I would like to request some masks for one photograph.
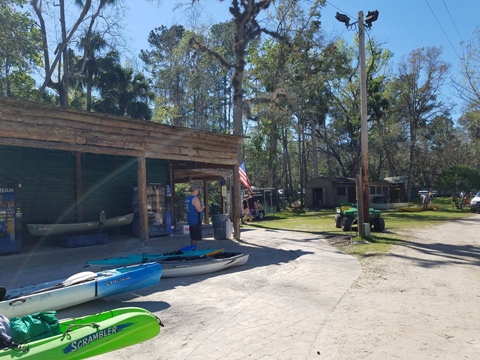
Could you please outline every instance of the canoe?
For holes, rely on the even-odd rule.
[[[103,229],[122,226],[132,224],[134,217],[134,213],[108,219],[102,224],[98,221],[85,222],[81,223],[57,224],[27,224],[27,228],[32,235],[37,236],[58,235],[98,230],[102,227]]]
[[[439,208],[438,207],[437,205],[429,205],[426,210],[425,208],[424,210],[423,206],[402,207],[396,209],[401,212],[412,212],[431,211],[435,211]]]
[[[0,350],[0,359],[82,359],[103,354],[146,341],[156,336],[160,333],[161,321],[154,315],[143,308],[125,307],[72,319],[64,319],[59,321],[60,329],[60,334],[48,337],[44,339],[29,342],[12,348]]]
[[[157,263],[153,262],[97,272],[98,273],[88,271],[79,273],[67,278],[19,288],[6,291],[5,297],[0,302],[0,313],[7,317],[17,317],[38,312],[52,310],[58,310],[76,305],[96,299],[132,291],[157,284],[162,274],[162,267]]]
[[[183,259],[188,258],[193,259],[208,256],[212,256],[222,252],[225,249],[214,249],[192,250],[180,250],[158,254],[152,253],[136,254],[120,257],[114,257],[87,261],[87,265],[93,266],[112,267],[125,266],[135,264],[150,262],[156,262],[171,259]]]
[[[163,268],[162,277],[176,277],[198,275],[211,273],[223,270],[231,267],[243,265],[248,261],[249,255],[250,254],[234,252],[222,252],[213,256],[207,256],[195,259],[181,258],[159,261],[159,263]]]

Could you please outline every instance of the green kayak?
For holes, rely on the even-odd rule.
[[[60,326],[61,334],[31,342],[7,349],[0,350],[0,359],[83,359],[123,348],[151,339],[160,333],[161,322],[156,316],[144,309],[135,307],[125,307],[73,319],[60,320]]]

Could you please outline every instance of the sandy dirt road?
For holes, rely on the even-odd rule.
[[[368,257],[362,261],[362,273],[349,290],[321,328],[315,343],[321,354],[320,359],[480,359],[480,214],[469,218],[434,227],[407,232],[405,238],[409,240],[405,245],[393,247],[390,255]]]

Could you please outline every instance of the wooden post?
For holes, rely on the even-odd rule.
[[[175,201],[174,203],[175,195],[175,182],[174,169],[172,161],[169,161],[169,178],[171,195],[169,201],[171,216],[171,225],[175,227],[173,228],[176,229],[176,225],[177,221],[176,216]]]
[[[77,222],[83,222],[83,210],[82,199],[83,195],[82,186],[82,170],[81,157],[82,153],[78,151],[75,152],[76,170],[76,175],[75,173],[76,181],[76,210]]]
[[[146,171],[146,160],[144,156],[140,156],[142,157],[138,157],[137,170],[138,203],[139,207],[139,233],[140,241],[143,246],[147,246],[148,240],[148,219],[147,204]]]
[[[364,221],[363,202],[364,202],[363,197],[362,172],[360,169],[360,171],[357,175],[356,189],[357,199],[357,220],[358,232],[360,237],[364,238],[365,234],[364,229],[364,225],[365,219]]]
[[[233,235],[236,240],[240,240],[240,230],[241,212],[240,185],[239,168],[239,164],[234,166],[233,171],[231,189],[231,201],[230,208],[231,212],[230,216],[234,229]]]
[[[204,220],[203,223],[205,224],[209,224],[209,220],[208,201],[208,181],[204,180],[204,184],[203,188],[204,190],[203,203],[205,206]]]

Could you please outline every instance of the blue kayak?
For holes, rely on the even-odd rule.
[[[60,279],[38,284],[30,285],[15,289],[7,290],[4,298],[0,303],[0,313],[9,318],[22,316],[33,313],[51,310],[55,311],[96,299],[128,292],[155,285],[159,282],[162,274],[162,266],[156,262],[152,262],[96,272],[86,271],[75,274],[65,279]]]
[[[151,253],[135,254],[119,257],[113,257],[87,261],[87,264],[92,266],[115,267],[152,262],[157,262],[169,260],[185,259],[190,260],[216,255],[222,252],[225,249],[208,249],[198,250],[190,246],[171,252],[167,252],[159,254]]]

